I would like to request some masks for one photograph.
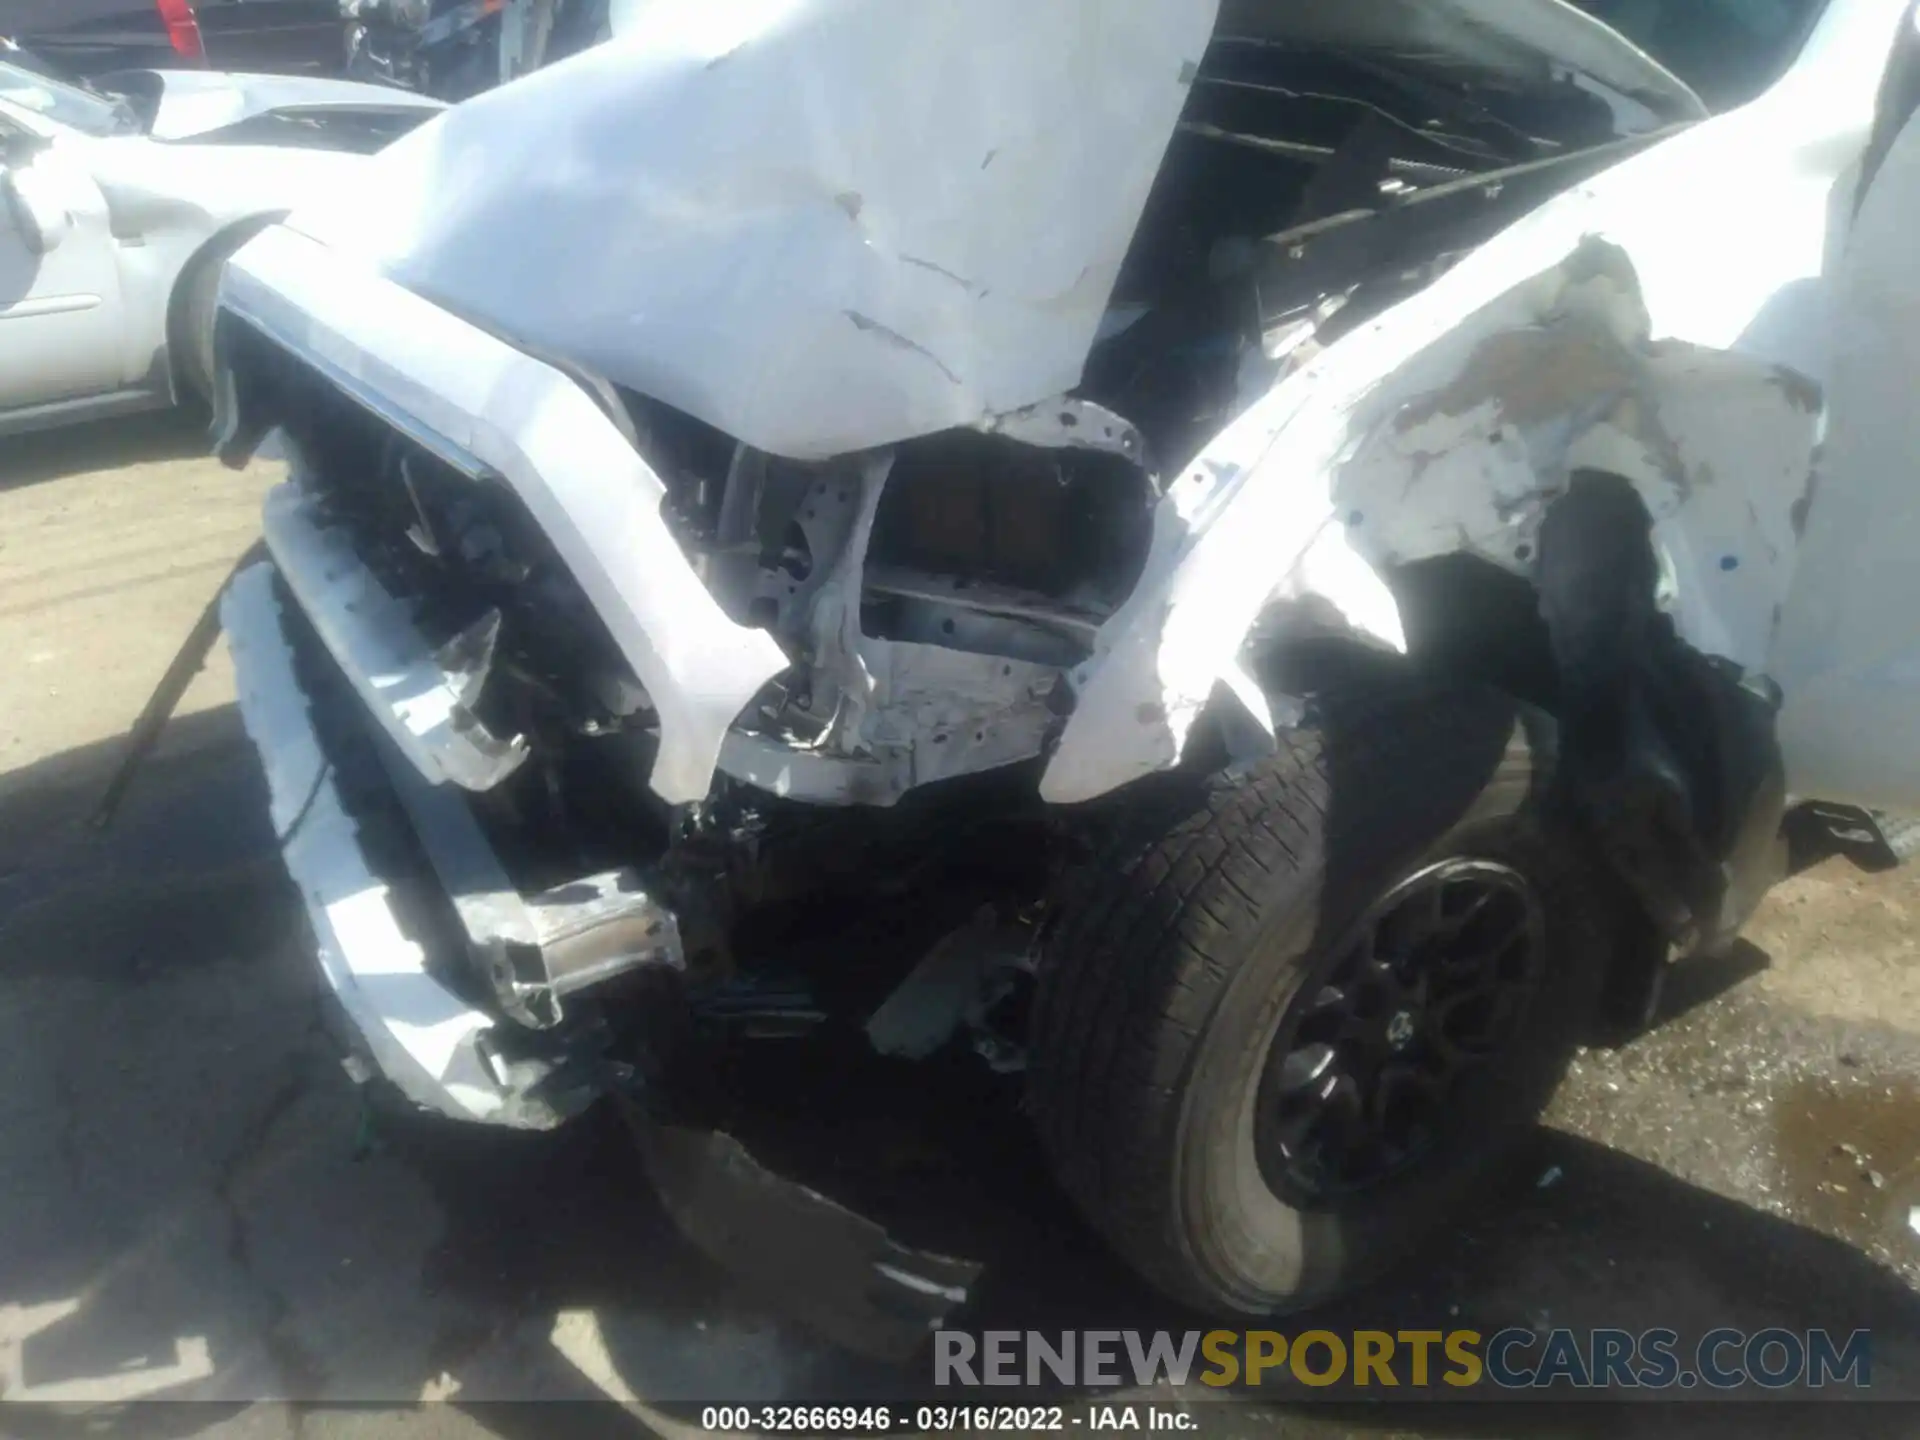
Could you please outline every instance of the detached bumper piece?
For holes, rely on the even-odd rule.
[[[298,641],[282,608],[274,565],[261,563],[238,574],[222,602],[221,616],[235,664],[242,717],[268,777],[274,824],[289,872],[302,893],[324,974],[372,1063],[413,1103],[454,1118],[545,1129],[582,1110],[600,1093],[603,1070],[596,1028],[589,1022],[562,1026],[561,998],[645,964],[680,965],[677,926],[627,871],[588,876],[528,897],[515,889],[459,788],[429,784],[390,738],[365,725],[344,682],[331,697],[303,683]],[[451,902],[458,929],[417,897],[437,879]],[[316,724],[316,709],[331,702],[359,744],[341,745],[336,726]]]
[[[262,562],[238,574],[222,601],[221,618],[233,658],[242,721],[260,757],[270,789],[272,823],[311,924],[323,974],[373,1064],[413,1104],[459,1119],[547,1129],[586,1106],[595,1089],[568,1075],[566,1057],[521,1054],[498,1034],[492,1018],[430,965],[429,942],[399,895],[407,876],[379,873],[369,857],[370,836],[345,801],[346,776],[322,742],[298,668],[272,565]],[[380,843],[383,852],[404,848]]]
[[[676,1223],[700,1249],[847,1348],[893,1360],[908,1357],[972,1292],[978,1264],[900,1245],[880,1226],[806,1186],[777,1176],[723,1131],[660,1123],[623,1082],[632,1071],[604,1062],[598,1029],[562,1012],[564,998],[638,966],[681,966],[678,923],[630,870],[597,873],[529,896],[516,889],[460,787],[431,783],[387,730],[358,713],[367,687],[348,674],[313,684],[312,667],[330,663],[302,620],[284,609],[287,593],[272,562],[242,569],[226,592],[219,611],[234,662],[243,722],[267,773],[273,826],[315,935],[320,966],[352,1030],[348,1042],[412,1103],[453,1118],[530,1129],[548,1129],[582,1110],[611,1087],[629,1114],[651,1177]],[[369,577],[343,563],[333,576],[355,592]],[[438,882],[452,909],[419,902]],[[367,653],[355,643],[341,644],[348,657]]]
[[[479,961],[503,1013],[523,1025],[545,1030],[562,1023],[562,998],[644,965],[684,969],[676,918],[649,895],[636,871],[623,869],[585,876],[531,896],[523,896],[506,873],[464,797],[448,788],[428,785],[418,771],[387,754],[389,776],[463,928],[469,952]]]
[[[650,1176],[675,1224],[703,1252],[845,1348],[896,1363],[910,1358],[968,1299],[982,1267],[979,1263],[900,1245],[883,1227],[810,1188],[777,1175],[759,1163],[735,1137],[720,1131],[663,1124],[630,1101],[625,1108]]]
[[[356,554],[349,537],[323,520],[317,503],[294,482],[277,486],[266,498],[263,521],[265,538],[279,570],[339,667],[392,742],[431,783],[448,782],[473,792],[491,789],[527,759],[527,745],[519,737],[497,738],[473,715],[471,707],[484,680],[499,617],[435,653],[415,628],[410,607],[389,593]]]
[[[561,1023],[560,998],[645,964],[682,965],[675,916],[652,901],[635,872],[622,870],[577,878],[538,895],[522,896],[502,866],[462,792],[490,790],[517,769],[529,753],[522,739],[501,740],[471,710],[486,678],[499,616],[491,614],[436,651],[416,629],[409,604],[388,592],[343,531],[328,524],[318,503],[294,482],[271,491],[265,506],[265,533],[276,567],[332,659],[387,739],[380,757],[434,871],[453,903],[470,949],[505,1015],[533,1028],[550,1028]]]

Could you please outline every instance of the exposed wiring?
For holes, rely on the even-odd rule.
[[[310,814],[324,784],[333,770],[331,761],[323,760],[316,773],[305,799],[285,830],[276,835],[276,842],[283,847],[293,839]]]
[[[1508,158],[1491,147],[1466,136],[1425,128],[1376,104],[1356,97],[1293,89],[1268,82],[1251,81],[1203,74],[1196,78],[1196,83],[1223,89],[1233,89],[1275,96],[1279,98],[1342,104],[1362,108],[1410,134],[1441,148],[1478,160],[1505,162]]]

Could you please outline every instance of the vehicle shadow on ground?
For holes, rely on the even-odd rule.
[[[1811,1322],[1872,1331],[1874,1396],[1913,1398],[1920,1347],[1920,1303],[1899,1278],[1844,1243],[1679,1181],[1652,1166],[1574,1137],[1541,1131],[1524,1156],[1524,1182],[1401,1274],[1339,1304],[1265,1324],[1300,1331],[1508,1329],[1671,1328],[1690,1338],[1719,1326],[1804,1328]],[[563,1211],[549,1214],[561,1187],[509,1188],[476,1149],[456,1162],[447,1136],[422,1169],[441,1176],[449,1223],[439,1280],[498,1303],[503,1276],[541,1296],[539,1306],[597,1311],[609,1370],[636,1396],[686,1395],[686,1364],[661,1329],[754,1304],[756,1293],[683,1249],[651,1203],[617,1126],[583,1132],[552,1181],[569,1174]],[[892,1227],[903,1238],[989,1259],[976,1302],[952,1322],[973,1331],[1248,1329],[1262,1323],[1174,1307],[1137,1283],[1084,1227],[1051,1187],[1014,1114],[1004,1115],[996,1144],[979,1148],[952,1171],[922,1174],[917,1226],[903,1212]],[[1219,1398],[1193,1385],[1181,1397],[1214,1402],[1208,1433],[1236,1433],[1235,1411],[1258,1410],[1286,1434],[1395,1432],[1515,1437],[1618,1434],[1619,1414],[1570,1404],[1571,1389],[1466,1398],[1438,1382],[1417,1393],[1317,1392],[1289,1383]],[[759,1398],[845,1404],[851,1397],[900,1405],[997,1399],[993,1391],[936,1387],[929,1356],[897,1369],[816,1352],[768,1394],[759,1375],[726,1372],[740,1357],[719,1344],[712,1399]],[[1635,1412],[1636,1434],[1801,1436],[1811,1419],[1800,1407],[1671,1405]],[[1849,1410],[1848,1434],[1906,1433],[1902,1405]],[[547,1435],[549,1417],[534,1414],[516,1433],[513,1413],[485,1409],[480,1415],[499,1434]],[[935,1110],[943,1134],[982,1117]],[[665,1404],[665,1413],[693,1422],[695,1406]],[[1560,1179],[1544,1192],[1531,1179],[1557,1168]],[[893,1190],[896,1206],[914,1204],[904,1187]]]
[[[230,922],[285,924],[279,901],[280,871],[265,817],[264,786],[245,746],[237,711],[230,705],[173,719],[153,759],[139,773],[129,802],[110,826],[97,832],[90,822],[126,750],[124,737],[71,750],[0,775],[0,930],[5,980],[31,973],[40,926],[75,927],[52,949],[64,974],[85,961],[109,964],[118,954],[117,933],[157,933],[163,913],[184,912],[169,933],[186,949],[235,944],[222,928]],[[233,903],[210,906],[201,897],[223,885],[242,886],[243,898]]]
[[[1670,968],[1661,990],[1655,1017],[1656,1024],[1668,1023],[1708,1004],[1747,980],[1765,971],[1773,963],[1767,952],[1747,939],[1739,939],[1720,955],[1699,957]]]
[[[113,832],[93,838],[78,825],[118,745],[72,752],[5,777],[0,804],[12,878],[0,893],[0,1287],[0,1304],[41,1316],[20,1344],[20,1383],[48,1397],[178,1376],[169,1393],[234,1404],[253,1398],[394,1404],[446,1393],[488,1431],[529,1440],[616,1421],[637,1435],[698,1419],[698,1401],[949,1401],[925,1357],[894,1367],[834,1351],[680,1239],[660,1209],[622,1126],[602,1113],[556,1135],[522,1136],[422,1121],[370,1121],[318,1023],[318,986],[265,825],[262,787],[228,709],[179,719]],[[1717,1326],[1872,1329],[1875,1395],[1920,1392],[1920,1303],[1899,1278],[1852,1247],[1572,1136],[1543,1131],[1529,1144],[1517,1187],[1403,1273],[1338,1305],[1276,1323],[1289,1330],[1667,1327],[1692,1336]],[[960,1324],[969,1329],[1240,1329],[1246,1321],[1171,1308],[1131,1279],[1051,1187],[1019,1113],[974,1070],[863,1059],[794,1085],[789,1153],[835,1157],[821,1184],[874,1207],[903,1241],[986,1259],[989,1268]],[[1437,1385],[1420,1396],[1287,1389],[1233,1397],[1203,1422],[1208,1433],[1613,1435],[1621,1417],[1589,1406],[1470,1403]],[[1799,1435],[1811,1419],[1799,1408],[1685,1405],[1636,1414],[1635,1434]],[[220,1408],[159,1406],[72,1420],[94,1432],[191,1433],[220,1418]],[[631,1415],[514,1402],[592,1399],[613,1391],[645,1403]],[[1848,1410],[1847,1433],[1869,1435],[1902,1422],[1904,1406]]]
[[[83,472],[105,470],[138,464],[203,457],[211,451],[210,420],[205,410],[192,404],[81,426],[71,426],[0,439],[0,491],[59,479]]]

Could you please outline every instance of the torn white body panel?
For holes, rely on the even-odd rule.
[[[274,228],[239,251],[223,277],[222,303],[460,469],[496,474],[515,490],[598,611],[659,713],[660,745],[649,784],[664,800],[683,804],[706,796],[726,731],[750,698],[789,662],[770,636],[727,619],[687,562],[661,517],[662,482],[576,382],[368,270],[284,228]]]
[[[1646,499],[1670,576],[1675,625],[1688,643],[1756,671],[1767,666],[1775,621],[1791,584],[1827,365],[1827,275],[1844,235],[1858,164],[1874,120],[1875,91],[1904,8],[1900,0],[1835,0],[1788,75],[1756,103],[1687,130],[1551,201],[1472,254],[1427,289],[1341,339],[1254,404],[1186,469],[1163,500],[1146,574],[1077,674],[1078,705],[1042,784],[1053,801],[1087,799],[1170,763],[1267,600],[1314,593],[1332,602],[1358,632],[1400,649],[1405,642],[1380,569],[1464,549],[1524,575],[1539,518],[1574,466],[1595,465],[1623,473]],[[1806,766],[1788,749],[1789,774]]]

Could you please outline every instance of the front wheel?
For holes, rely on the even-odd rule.
[[[1580,842],[1542,806],[1535,749],[1516,703],[1491,692],[1408,690],[1329,708],[1320,728],[1287,737],[1278,753],[1242,773],[1202,781],[1171,776],[1139,795],[1108,852],[1066,882],[1043,954],[1030,1049],[1030,1107],[1064,1188],[1127,1261],[1169,1295],[1202,1306],[1259,1314],[1299,1307],[1366,1281],[1458,1216],[1551,1095],[1594,1004],[1610,949],[1600,879]]]

